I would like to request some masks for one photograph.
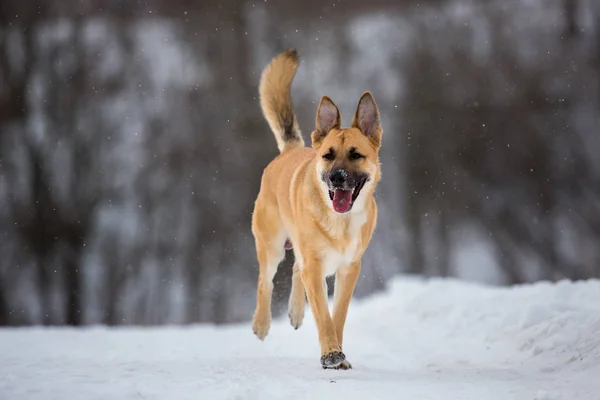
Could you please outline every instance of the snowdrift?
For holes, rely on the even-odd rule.
[[[345,337],[344,351],[355,369],[348,371],[320,370],[316,329],[309,313],[301,330],[296,331],[283,319],[275,321],[264,343],[253,336],[250,324],[223,327],[205,326],[146,328],[25,328],[0,330],[0,399],[14,400],[45,399],[305,399],[334,398],[357,399],[536,399],[540,400],[577,399],[600,400],[600,388],[597,381],[600,376],[600,281],[541,283],[504,288],[489,287],[452,280],[422,280],[403,277],[392,280],[386,293],[351,303]]]

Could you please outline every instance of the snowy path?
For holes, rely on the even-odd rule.
[[[389,292],[351,305],[346,332],[345,353],[356,368],[350,371],[322,370],[319,365],[319,351],[312,315],[307,315],[301,329],[295,332],[284,319],[275,322],[264,343],[252,336],[250,324],[223,328],[206,326],[147,329],[18,329],[0,330],[0,400],[174,399],[319,399],[323,398],[424,400],[431,399],[599,400],[600,395],[600,282],[540,284],[509,289],[493,289],[452,281],[435,280],[428,283],[398,279],[392,284]]]

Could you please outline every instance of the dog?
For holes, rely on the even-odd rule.
[[[307,296],[317,327],[321,351],[320,363],[324,369],[348,369],[352,367],[342,350],[343,334],[348,309],[361,268],[361,259],[371,239],[377,220],[377,207],[374,197],[375,188],[381,177],[381,169],[378,155],[382,138],[379,111],[371,92],[365,92],[360,98],[350,128],[342,128],[339,109],[328,96],[322,97],[316,113],[316,127],[312,134],[312,147],[305,147],[291,99],[291,85],[299,65],[299,58],[296,49],[288,49],[272,59],[262,73],[259,86],[260,103],[263,114],[275,136],[280,153],[264,169],[252,216],[252,228],[259,266],[256,309],[253,318],[253,332],[261,341],[267,336],[271,321],[271,301],[274,276],[280,263],[285,258],[285,250],[293,248],[295,257],[288,313],[292,326],[297,330],[302,324]],[[333,314],[329,314],[326,277],[334,274],[335,278]]]

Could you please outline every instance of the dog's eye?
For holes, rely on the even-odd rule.
[[[334,159],[335,157],[335,155],[333,151],[331,149],[329,152],[322,156],[322,158],[329,161]]]
[[[353,160],[357,160],[362,158],[366,158],[363,155],[357,152],[353,151],[354,152],[350,152],[349,157]]]

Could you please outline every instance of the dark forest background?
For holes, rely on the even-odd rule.
[[[296,46],[303,60],[292,91],[305,139],[314,126],[314,116],[320,96],[327,93],[340,106],[346,126],[362,91],[371,90],[380,106],[384,131],[383,178],[377,194],[381,219],[366,257],[356,295],[362,296],[384,289],[387,280],[400,273],[461,278],[495,284],[511,284],[541,280],[582,279],[600,276],[600,19],[600,2],[595,0],[299,1],[81,0],[0,0],[0,325],[53,324],[145,324],[249,321],[254,307],[257,266],[250,228],[251,212],[262,169],[278,151],[257,103],[257,85],[262,68],[282,49]],[[276,311],[285,309],[291,265],[289,259],[276,275]]]

